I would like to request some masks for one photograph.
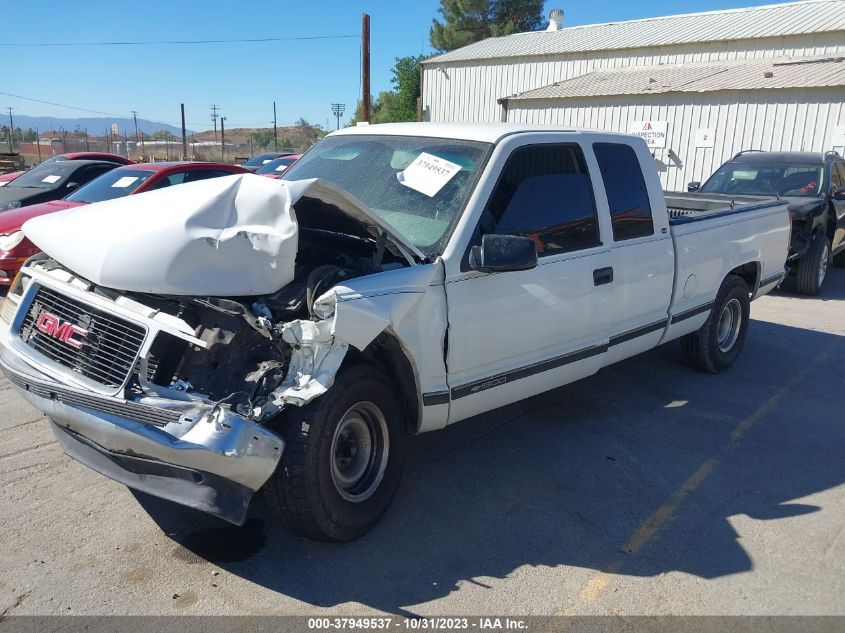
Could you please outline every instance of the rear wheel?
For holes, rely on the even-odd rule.
[[[734,364],[745,342],[750,314],[750,299],[748,287],[744,280],[734,275],[728,275],[719,289],[715,303],[705,324],[697,331],[682,338],[681,343],[691,365],[699,369],[712,373],[719,373]]]
[[[826,234],[819,232],[814,235],[808,251],[799,261],[797,269],[796,288],[799,294],[814,296],[819,293],[826,277],[830,259],[830,241]]]
[[[265,486],[265,494],[269,504],[287,525],[298,534],[321,541],[347,541],[360,537],[374,526],[389,506],[399,486],[405,458],[405,420],[392,383],[379,369],[368,365],[356,365],[343,370],[337,377],[335,383],[326,393],[302,408],[291,407],[284,422],[287,445],[280,465]]]

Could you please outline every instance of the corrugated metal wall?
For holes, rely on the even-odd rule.
[[[845,88],[736,91],[565,99],[557,102],[545,101],[511,101],[508,113],[508,121],[600,129],[627,133],[634,121],[669,121],[666,148],[654,150],[664,187],[670,190],[684,190],[688,181],[704,181],[724,162],[741,150],[823,151],[832,149],[832,138],[835,126],[845,125]],[[713,128],[716,132],[714,148],[696,148],[695,134],[698,128]],[[681,164],[668,157],[670,149],[674,150]]]
[[[500,121],[501,111],[497,99],[584,74],[598,68],[788,56],[804,56],[845,54],[845,40],[840,33],[822,33],[742,41],[701,43],[689,45],[571,54],[538,58],[519,58],[425,65],[423,73],[422,102],[426,120],[450,122],[463,121]]]

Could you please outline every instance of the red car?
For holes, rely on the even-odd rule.
[[[0,212],[0,289],[8,288],[24,261],[39,251],[24,235],[21,230],[22,225],[31,218],[90,203],[99,202],[162,188],[174,185],[234,174],[251,173],[242,167],[228,164],[195,162],[191,163],[165,163],[129,164],[112,170],[96,178],[63,199]]]
[[[122,165],[133,164],[133,161],[119,155],[101,152],[72,152],[51,157],[39,164],[55,162],[59,160],[99,160],[122,164]],[[0,174],[0,187],[13,180],[25,172],[23,171],[18,171],[5,174]]]
[[[261,166],[255,173],[270,178],[279,179],[283,176],[284,172],[300,158],[302,154],[289,154],[270,161]]]

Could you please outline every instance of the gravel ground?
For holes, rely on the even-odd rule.
[[[822,298],[800,298],[785,290],[754,303],[748,341],[737,365],[724,375],[708,376],[686,368],[674,344],[602,371],[594,377],[413,441],[410,466],[394,506],[376,530],[354,544],[324,545],[299,539],[280,528],[257,496],[245,527],[239,529],[201,514],[131,492],[63,455],[42,416],[23,402],[4,379],[0,382],[0,616],[8,614],[341,614],[384,612],[401,615],[482,614],[845,614],[845,427],[842,407],[845,351],[845,271],[833,270]]]

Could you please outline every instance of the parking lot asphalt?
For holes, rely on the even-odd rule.
[[[723,375],[711,376],[687,368],[675,343],[604,370],[594,377],[414,440],[409,466],[397,500],[379,527],[357,542],[333,546],[299,539],[279,526],[257,495],[243,529],[128,490],[64,456],[42,416],[23,402],[4,379],[0,386],[0,614],[343,614],[383,612],[401,615],[572,614],[845,614],[845,368],[845,271],[833,269],[821,298],[798,297],[787,289],[753,303],[748,341],[738,363]]]

